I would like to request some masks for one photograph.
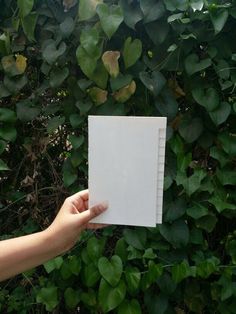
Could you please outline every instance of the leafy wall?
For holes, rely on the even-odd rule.
[[[0,0],[0,145],[0,227],[2,239],[29,233],[46,228],[67,195],[87,186],[87,114],[167,116],[168,120],[164,194],[164,223],[156,228],[140,228],[110,227],[95,234],[87,232],[71,252],[29,272],[1,284],[0,295],[0,312],[5,313],[96,313],[179,313],[236,313],[236,235],[235,231],[236,201],[235,189],[236,173],[236,1],[232,0],[123,0],[119,1],[87,0],[17,0]]]

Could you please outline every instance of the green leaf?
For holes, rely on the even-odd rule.
[[[197,140],[202,133],[204,128],[203,129],[203,124],[201,119],[199,118],[193,118],[192,120],[190,119],[184,119],[180,122],[179,131],[180,135],[184,138],[187,143],[191,143]]]
[[[130,3],[129,1],[125,0],[120,0],[120,4],[124,15],[124,21],[126,25],[134,30],[135,30],[135,25],[143,18],[143,14],[140,8],[139,4]]]
[[[60,30],[62,34],[63,38],[68,38],[72,33],[74,29],[75,25],[73,18],[69,16],[67,16],[64,21],[60,24]]]
[[[65,290],[64,295],[66,306],[70,308],[71,309],[75,309],[78,304],[80,300],[80,292],[70,287],[69,287]]]
[[[49,287],[44,287],[39,290],[36,296],[36,299],[37,303],[41,303],[45,305],[47,311],[51,311],[57,306],[59,302],[58,295],[58,288],[53,286]]]
[[[155,45],[157,45],[157,46],[163,43],[167,37],[169,30],[169,25],[166,20],[160,20],[153,22],[144,25],[148,35]]]
[[[223,132],[218,135],[218,138],[222,146],[224,151],[231,156],[236,156],[236,146],[235,135],[233,134],[228,134],[227,132]]]
[[[195,219],[198,219],[202,217],[207,215],[208,213],[208,209],[205,207],[199,204],[196,204],[192,207],[187,209],[186,211],[187,215]]]
[[[59,87],[68,76],[69,74],[69,69],[66,67],[62,68],[57,68],[53,69],[50,73],[50,86],[53,88]]]
[[[79,5],[79,20],[82,21],[90,19],[96,14],[96,8],[99,3],[103,3],[103,0],[80,0]]]
[[[118,282],[119,283],[121,276],[123,270],[122,261],[119,256],[113,255],[115,256],[112,256],[110,261],[105,257],[101,257],[98,261],[98,268],[100,273],[105,280],[113,287],[117,286]]]
[[[119,284],[115,287],[111,287],[104,279],[101,279],[101,280],[98,293],[98,297],[99,303],[103,311],[106,313],[118,307],[124,299],[125,297],[126,292],[126,288],[125,284],[123,280],[120,280]]]
[[[38,107],[33,103],[29,100],[26,99],[26,100],[21,101],[16,104],[16,108],[17,118],[25,122],[33,120],[40,114],[40,108]]]
[[[50,260],[43,264],[43,265],[45,269],[48,274],[52,272],[55,269],[60,269],[61,265],[62,267],[63,262],[63,258],[59,256],[60,257],[53,258],[55,259]]]
[[[0,83],[0,99],[6,97],[10,96],[11,94],[11,93],[4,85]]]
[[[221,149],[215,146],[213,146],[212,148],[211,146],[210,152],[210,156],[219,161],[219,162],[222,168],[223,167],[229,162],[229,160],[227,154]]]
[[[16,120],[16,116],[15,112],[9,109],[5,108],[0,108],[0,121],[5,122],[10,122],[8,123],[15,122]]]
[[[128,292],[132,294],[133,293],[137,292],[139,287],[141,276],[141,274],[138,268],[137,267],[133,267],[129,266],[125,269],[125,279],[127,284],[127,288]]]
[[[1,125],[0,132],[0,138],[5,139],[3,140],[14,142],[17,136],[17,134],[16,130],[13,126],[9,125],[3,125],[2,127]]]
[[[166,80],[162,73],[158,71],[154,71],[150,73],[146,72],[141,72],[139,76],[140,76],[140,79],[145,86],[156,96],[159,94],[165,85],[166,84]]]
[[[133,42],[131,37],[128,37],[125,41],[123,51],[123,55],[125,66],[126,69],[130,67],[135,64],[140,57],[142,53],[142,42],[138,39],[134,39]]]
[[[103,252],[105,243],[105,239],[102,239],[100,240],[95,237],[91,237],[87,242],[87,251],[91,261],[97,261],[101,256]]]
[[[202,278],[207,278],[213,273],[218,270],[218,266],[220,262],[219,259],[214,256],[212,257],[207,259],[207,260],[200,262],[197,266],[197,275]]]
[[[228,18],[228,10],[221,10],[218,9],[213,13],[212,11],[210,15],[213,26],[214,26],[215,34],[218,34],[223,28]]]
[[[143,291],[147,290],[152,284],[156,282],[157,279],[161,276],[163,272],[163,268],[162,265],[158,264],[156,264],[152,261],[149,261],[148,267],[148,271],[144,273],[143,277],[142,275],[141,286]]]
[[[118,310],[118,314],[141,314],[142,312],[140,305],[138,301],[139,300],[133,299],[131,300],[124,300],[124,302],[119,306]]]
[[[97,65],[92,75],[90,75],[90,79],[94,82],[95,82],[96,85],[102,89],[106,89],[107,85],[108,75],[108,73],[103,64],[101,61],[98,61]]]
[[[215,206],[216,210],[220,213],[225,210],[234,210],[236,209],[236,205],[228,203],[228,202],[221,199],[218,195],[214,195],[213,197],[208,200],[208,202],[209,202]]]
[[[76,52],[77,61],[81,69],[84,73],[84,74],[90,78],[95,70],[97,65],[97,61],[96,58],[90,57],[88,53],[86,51],[82,46],[79,46],[76,51]]]
[[[97,29],[95,28],[91,28],[89,29],[85,29],[81,32],[80,41],[81,46],[83,47],[86,52],[87,53],[88,53],[90,57],[95,59],[97,60],[101,55],[102,50],[101,49],[101,45],[99,45],[99,34]]]
[[[34,0],[17,0],[17,5],[20,11],[21,18],[22,16],[23,18],[30,13],[32,9],[34,4]]]
[[[204,5],[204,1],[202,0],[190,0],[190,5],[194,12],[197,11],[201,11],[203,9]]]
[[[199,60],[199,57],[195,54],[190,54],[185,60],[185,66],[186,72],[190,75],[191,75],[198,72],[203,70],[207,68],[211,65],[211,59],[208,58],[206,59]]]
[[[196,225],[197,227],[202,229],[210,233],[211,232],[212,232],[215,227],[217,220],[217,219],[214,214],[210,213],[206,216],[204,216],[200,218],[196,221]]]
[[[144,15],[144,23],[148,23],[159,19],[165,14],[165,7],[162,2],[157,2],[154,0],[141,0],[140,3],[140,7]]]
[[[90,263],[92,264],[87,265],[82,268],[82,272],[83,280],[86,286],[89,287],[94,287],[98,281],[101,277],[101,276],[97,268],[94,264]]]
[[[137,249],[141,250],[145,249],[146,242],[147,238],[147,234],[145,229],[143,228],[138,230],[132,229],[124,229],[123,234],[126,242],[130,245]]]
[[[124,238],[123,237],[117,240],[119,241],[116,242],[115,249],[115,255],[118,255],[121,259],[122,261],[126,261],[127,259],[128,252],[127,251],[127,245]]]
[[[185,260],[181,263],[173,266],[171,270],[172,274],[173,281],[176,283],[178,283],[182,281],[184,279],[190,276],[195,276],[196,271],[196,267],[194,265],[194,268],[189,266],[188,262]]]
[[[166,295],[162,293],[157,294],[157,293],[154,294],[149,291],[145,294],[144,299],[144,301],[147,308],[149,314],[165,314],[168,307],[168,299]]]
[[[54,132],[57,128],[65,122],[65,117],[55,116],[57,117],[54,117],[48,121],[47,130],[48,133],[50,134]]]
[[[1,159],[0,160],[0,171],[3,171],[10,170],[6,163]]]
[[[236,173],[233,171],[226,169],[217,169],[216,174],[217,178],[218,178],[222,185],[236,185]]]
[[[74,135],[70,135],[69,137],[69,141],[70,141],[74,149],[78,149],[84,142],[85,139],[83,135],[78,136],[80,137]]]
[[[123,19],[123,14],[120,6],[116,5],[114,5],[108,6],[107,4],[103,3],[104,4],[99,4],[96,8],[96,10],[99,16],[102,28],[108,37],[110,39],[117,30],[120,24],[122,23]]]
[[[35,41],[35,37],[34,34],[37,21],[38,17],[38,14],[36,13],[30,13],[29,15],[25,16],[22,20],[22,24],[23,30],[29,41]],[[22,0],[23,3],[24,0]]]
[[[153,249],[151,248],[147,248],[144,253],[143,256],[143,258],[150,259],[154,259],[158,256],[153,252]]]
[[[81,260],[78,256],[74,255],[73,256],[69,256],[68,259],[68,265],[71,272],[73,274],[77,276],[80,272],[81,268]]]
[[[126,75],[124,75],[122,74],[120,72],[116,78],[111,78],[110,81],[111,88],[113,92],[122,88],[130,84],[132,80],[132,76],[128,74]]]
[[[178,220],[171,224],[163,224],[159,226],[159,229],[161,234],[168,242],[172,243],[175,248],[179,248],[184,247],[188,244],[189,240],[189,229],[187,225],[184,220]]]
[[[176,202],[170,202],[172,203],[168,204],[167,208],[165,208],[164,215],[164,221],[167,222],[172,222],[183,216],[185,212],[186,208],[186,204],[183,200],[183,199],[180,198],[175,201]]]
[[[57,48],[56,42],[51,40],[46,44],[45,43],[44,47],[42,55],[46,62],[51,65],[56,62],[58,58],[64,54],[66,50],[66,44],[63,42],[61,42]]]
[[[229,116],[231,111],[231,106],[226,102],[221,102],[219,107],[216,110],[209,112],[209,114],[212,120],[217,126],[225,122]]]
[[[0,154],[2,154],[7,146],[7,142],[2,140],[0,140]]]
[[[212,111],[216,109],[219,105],[220,100],[219,95],[216,89],[212,88],[205,89],[205,91],[202,87],[200,88],[193,89],[192,94],[196,102],[198,103],[207,109],[207,111]]]
[[[170,120],[172,120],[175,118],[178,111],[178,104],[172,92],[165,86],[162,90],[158,97],[157,97],[155,102],[155,106],[162,116],[166,117]]]
[[[81,115],[85,114],[93,107],[93,103],[92,102],[87,100],[86,102],[78,101],[77,101],[75,105],[76,105],[76,106],[80,111]]]
[[[94,290],[90,289],[89,288],[88,293],[82,292],[81,295],[81,301],[85,304],[91,307],[96,307],[97,305],[97,291],[95,292]]]
[[[19,92],[27,83],[28,81],[26,76],[24,75],[22,76],[11,78],[7,76],[4,77],[4,84],[7,89],[13,94],[15,94]]]

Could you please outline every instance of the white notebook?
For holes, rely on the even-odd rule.
[[[88,121],[89,147],[89,207],[104,201],[108,201],[109,206],[108,210],[98,217],[92,222],[119,225],[127,225],[153,227],[162,222],[163,185],[164,179],[165,146],[166,130],[166,118],[162,117],[142,117],[108,116],[89,116]]]

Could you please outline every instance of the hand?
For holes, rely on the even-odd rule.
[[[106,225],[90,223],[89,221],[93,218],[99,215],[104,212],[107,208],[107,203],[99,204],[89,209],[88,208],[88,201],[89,195],[88,190],[84,190],[77,193],[71,196],[66,199],[55,219],[46,231],[49,232],[59,251],[59,254],[63,253],[72,248],[79,238],[82,231],[87,228],[92,229],[97,229],[105,226]]]

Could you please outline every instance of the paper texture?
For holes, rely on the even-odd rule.
[[[93,116],[89,116],[89,207],[104,201],[108,201],[109,209],[104,213],[92,221],[94,222],[120,225],[153,226],[162,221],[162,209],[163,187],[165,148],[166,118],[154,117]]]

